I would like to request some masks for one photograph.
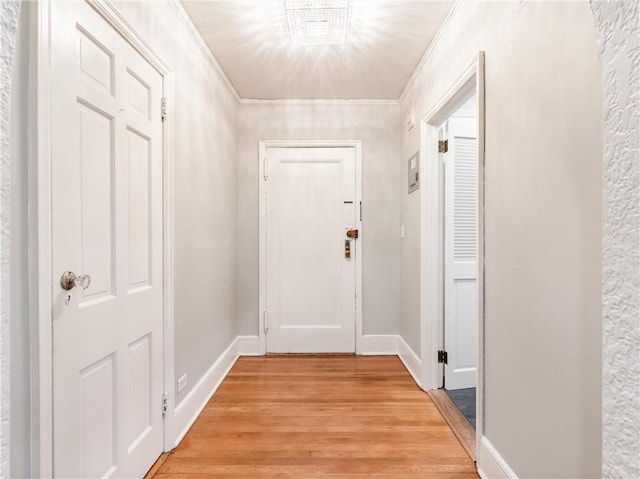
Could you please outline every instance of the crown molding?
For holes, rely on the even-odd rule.
[[[237,91],[230,80],[213,54],[200,33],[184,8],[180,0],[172,0],[171,3],[183,19],[194,35],[202,50],[208,58],[219,74],[237,101],[241,103],[241,99]]]
[[[399,103],[397,99],[243,99],[245,98],[239,100],[241,104],[260,105],[396,105]]]
[[[463,0],[456,0],[456,1],[425,52],[425,53],[414,71],[410,77],[406,85],[398,98],[398,103],[402,102],[415,81],[419,73],[420,73],[435,47],[439,42],[440,38],[447,27],[462,1]]]

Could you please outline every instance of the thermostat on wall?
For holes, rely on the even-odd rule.
[[[419,189],[419,152],[416,152],[408,161],[408,192],[409,194]]]

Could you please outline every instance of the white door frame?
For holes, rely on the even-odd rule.
[[[52,189],[51,180],[51,66],[50,15],[52,2],[38,2],[32,20],[35,30],[37,50],[35,62],[36,72],[35,86],[37,103],[32,125],[36,138],[36,149],[29,178],[30,198],[35,206],[30,212],[29,241],[30,258],[36,259],[30,264],[29,281],[31,295],[30,317],[38,319],[31,345],[33,376],[32,383],[33,399],[32,474],[39,477],[53,477],[53,377],[51,295],[52,285],[51,193]],[[173,172],[172,149],[172,116],[168,110],[168,119],[163,122],[163,298],[163,390],[168,396],[168,411],[173,412],[175,405],[174,377],[173,264]],[[172,71],[120,13],[109,0],[90,0],[89,4],[163,77],[163,97],[167,99],[168,109],[172,103]],[[164,451],[170,450],[173,446],[173,414],[166,414],[164,422]]]
[[[421,124],[421,171],[425,172],[423,177],[424,185],[421,189],[421,238],[422,244],[421,269],[421,343],[423,371],[422,383],[425,390],[438,389],[441,375],[436,352],[443,347],[444,281],[444,197],[443,170],[438,151],[438,129],[460,105],[461,100],[473,89],[477,94],[478,130],[478,251],[477,259],[478,269],[477,281],[478,293],[478,322],[476,430],[477,441],[483,435],[484,365],[484,205],[485,124],[485,123],[484,52],[480,52],[460,77],[423,118]]]
[[[266,245],[264,240],[266,235],[266,183],[264,179],[266,154],[267,148],[312,148],[351,147],[355,149],[356,167],[356,204],[360,209],[362,202],[362,150],[361,141],[355,140],[344,141],[340,140],[264,140],[259,142],[259,175],[258,179],[259,185],[259,318],[258,316],[260,354],[265,356],[267,346],[264,328],[264,317],[263,313],[266,309]],[[363,255],[362,220],[361,213],[357,218],[356,227],[361,233],[358,243],[355,257],[356,267],[356,291],[355,340],[356,354],[361,354],[361,347],[363,331],[362,316],[362,261]]]

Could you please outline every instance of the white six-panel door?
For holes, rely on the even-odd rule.
[[[355,352],[356,270],[357,240],[349,240],[345,231],[356,227],[356,165],[354,148],[267,148],[266,155],[266,296],[267,351],[285,353],[338,352]],[[345,257],[345,241],[349,241],[350,258]]]
[[[54,477],[142,477],[163,450],[162,399],[163,290],[162,223],[162,134],[161,115],[162,77],[86,2],[53,2],[51,8],[52,54],[52,284]],[[59,285],[64,271],[92,277],[87,290],[77,287],[68,292]]]
[[[448,121],[448,152],[444,155],[445,171],[445,310],[444,344],[449,357],[445,369],[445,387],[449,390],[476,387],[478,301],[477,290],[477,140],[476,118],[453,118]]]

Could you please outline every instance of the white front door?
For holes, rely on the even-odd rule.
[[[117,477],[142,477],[163,450],[162,392],[163,298],[162,132],[161,115],[162,78],[104,19],[85,2],[51,2],[52,75],[51,80],[52,241],[53,425],[54,476],[62,478]],[[90,283],[65,291],[60,282],[64,271],[90,276]]]
[[[356,284],[356,260],[358,240],[347,238],[347,231],[356,228],[358,206],[356,199],[356,165],[354,148],[268,148],[266,152],[266,244],[266,298],[267,352],[304,353],[355,352]]]
[[[449,390],[476,387],[477,328],[478,318],[477,274],[477,138],[475,118],[453,118],[448,121],[448,131],[444,134],[448,141],[448,152],[444,155],[445,175],[445,316],[444,340],[447,362],[445,366],[445,388]]]

